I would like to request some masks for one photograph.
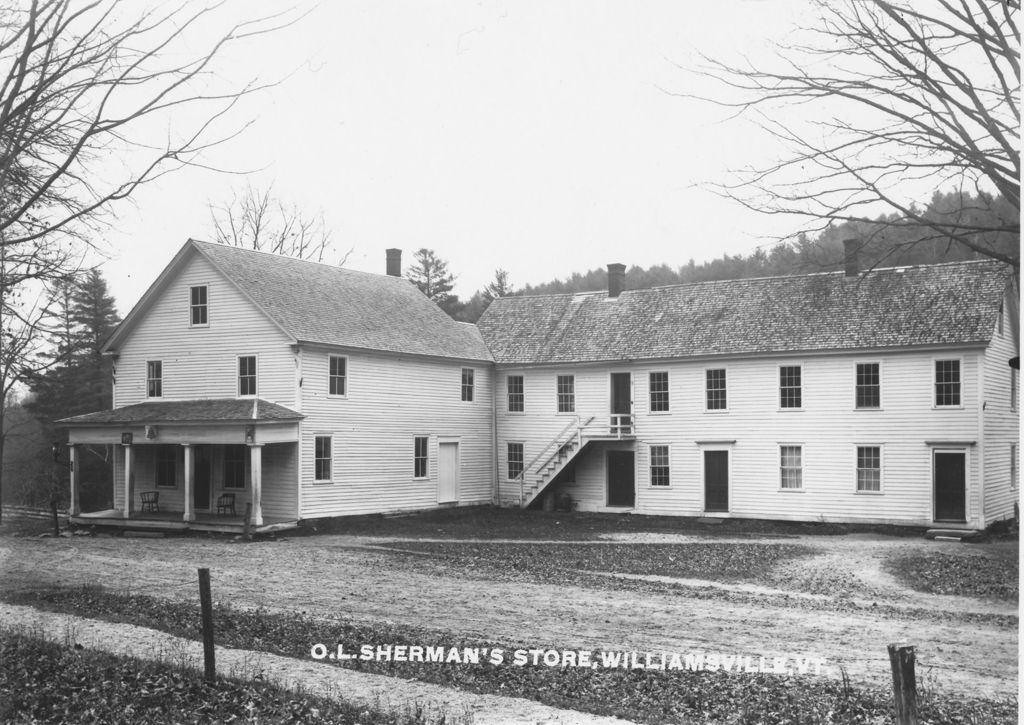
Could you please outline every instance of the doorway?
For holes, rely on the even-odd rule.
[[[728,512],[729,484],[729,453],[725,450],[704,450],[704,466],[705,512]]]
[[[613,450],[607,452],[607,506],[612,507],[635,507],[635,457],[633,451],[623,451]]]
[[[438,446],[438,490],[437,497],[438,503],[449,503],[458,501],[459,480],[459,442],[440,442]]]
[[[610,397],[611,431],[612,435],[632,434],[632,386],[631,373],[611,373],[610,380]]]
[[[212,458],[210,446],[206,445],[195,445],[194,454],[193,508],[197,510],[209,510],[212,472]]]
[[[933,476],[935,521],[966,522],[966,451],[940,451],[936,450],[933,454]]]

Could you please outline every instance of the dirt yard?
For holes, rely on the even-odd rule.
[[[886,645],[894,641],[917,646],[919,682],[923,687],[976,695],[1003,695],[1017,693],[1018,661],[1017,604],[1004,602],[915,592],[901,585],[882,565],[892,555],[908,552],[953,551],[964,556],[983,555],[985,547],[1016,547],[1016,543],[972,545],[860,534],[856,535],[785,537],[785,543],[812,547],[812,556],[780,561],[762,584],[741,584],[688,579],[675,581],[676,587],[641,590],[493,579],[431,559],[430,554],[402,554],[403,547],[415,548],[410,540],[334,535],[310,536],[251,543],[199,538],[127,539],[109,537],[31,538],[0,536],[0,586],[7,588],[101,584],[112,589],[176,599],[196,599],[196,567],[210,567],[215,599],[240,605],[306,613],[327,619],[385,621],[529,646],[665,653],[703,652],[754,656],[824,657],[828,676],[839,677],[844,669],[855,682],[884,686],[890,679]],[[708,540],[688,535],[630,533],[611,536],[603,546],[625,543],[695,543]],[[763,540],[746,537],[731,541],[752,546]],[[632,580],[672,581],[668,578],[633,576]],[[325,642],[333,634],[325,622]],[[529,542],[507,542],[509,548]]]

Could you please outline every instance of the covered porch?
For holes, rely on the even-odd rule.
[[[68,429],[70,495],[69,520],[76,525],[116,526],[131,529],[216,531],[228,533],[273,531],[295,526],[298,519],[298,450],[300,413],[257,399],[210,400],[149,402],[58,421]],[[113,509],[83,513],[79,501],[80,483],[76,466],[82,445],[114,445]]]

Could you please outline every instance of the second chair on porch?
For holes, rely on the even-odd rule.
[[[235,503],[235,494],[231,493],[224,493],[217,498],[217,515],[227,515],[236,516]]]

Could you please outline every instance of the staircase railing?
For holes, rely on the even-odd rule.
[[[574,420],[570,421],[529,463],[524,465],[519,475],[520,491],[520,507],[522,507],[525,497],[525,478],[528,472],[534,469],[541,470],[548,465],[557,457],[563,446],[575,438],[577,443],[577,449],[582,445],[582,431],[593,421],[594,417],[589,418],[585,423],[581,423],[581,418],[577,415]],[[570,436],[565,435],[575,428],[575,433]],[[537,465],[543,457],[543,463]]]

